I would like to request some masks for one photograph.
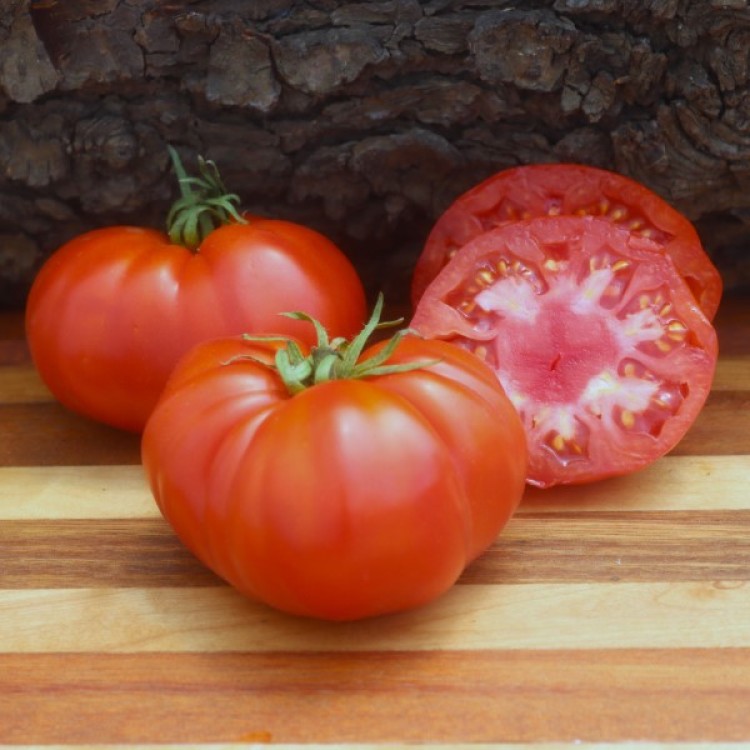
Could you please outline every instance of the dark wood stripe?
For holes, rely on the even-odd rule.
[[[458,583],[471,584],[569,583],[623,581],[629,582],[690,581],[750,581],[750,511],[715,512],[527,513],[514,518],[491,548],[466,570]],[[6,521],[0,524],[0,589],[42,588],[135,587],[191,587],[223,584],[186,551],[163,518],[114,520]]]
[[[732,356],[750,353],[750,337],[748,333],[750,329],[750,296],[739,294],[725,295],[722,301],[716,317],[713,322],[718,334],[721,355]]]
[[[137,464],[140,460],[140,436],[111,428],[73,413],[55,402],[43,403],[0,405],[0,466],[89,465],[122,464]]]
[[[0,314],[0,339],[23,339],[25,334],[25,323],[23,311],[17,310],[3,310]]]
[[[145,587],[222,585],[220,581],[183,546],[162,518],[116,520],[5,521],[0,524],[0,589],[38,588]]]
[[[25,404],[0,404],[0,466],[69,465],[134,464],[140,461],[140,436],[114,429],[74,414],[55,402]],[[673,451],[673,455],[738,455],[750,453],[750,391],[722,391],[711,394],[703,411],[687,435]]]
[[[672,455],[733,455],[750,454],[750,391],[715,391],[710,394],[702,411],[684,438],[672,451]]]
[[[0,342],[0,366],[7,366],[29,364],[31,360],[29,351],[25,341],[21,339],[14,340],[12,339],[2,339]]]
[[[476,584],[519,583],[572,583],[617,581],[638,582],[681,581],[750,581],[750,511],[727,511],[715,512],[693,511],[643,512],[562,512],[556,513],[526,513],[514,517],[493,546],[464,573],[460,582]]]
[[[0,742],[32,744],[58,743],[213,742],[449,742],[636,741],[740,741],[750,736],[750,649],[673,650],[516,651],[286,654],[219,653],[215,654],[0,654],[0,694],[3,698]]]

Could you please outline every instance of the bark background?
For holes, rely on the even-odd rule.
[[[747,286],[750,271],[750,103],[750,10],[745,0],[549,0],[502,2],[445,0],[349,2],[334,0],[193,0],[0,0],[0,305],[20,306],[40,262],[65,239],[96,226],[120,222],[158,226],[175,191],[164,144],[176,144],[189,162],[198,152],[217,162],[227,183],[251,210],[305,222],[331,236],[353,259],[370,289],[405,297],[413,262],[435,217],[455,196],[499,168],[522,163],[570,160],[615,169],[647,183],[695,221],[729,288]]]

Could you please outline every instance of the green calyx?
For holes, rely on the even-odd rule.
[[[218,169],[213,161],[198,158],[199,176],[195,177],[188,175],[177,152],[172,146],[168,146],[169,155],[179,184],[181,196],[172,206],[167,217],[167,231],[172,243],[182,245],[195,252],[208,235],[218,227],[232,222],[246,224],[247,222],[238,211],[239,196],[228,192],[221,179]]]
[[[276,352],[274,367],[290,393],[295,394],[320,383],[341,379],[359,379],[403,372],[424,368],[436,363],[437,360],[421,361],[398,364],[387,364],[403,336],[414,332],[407,328],[398,331],[392,336],[378,353],[364,360],[360,358],[374,331],[401,325],[402,319],[380,322],[383,306],[383,295],[379,294],[371,316],[359,335],[350,340],[341,337],[330,339],[327,332],[320,322],[303,312],[282,313],[289,318],[310,322],[316,329],[317,341],[308,355],[304,355],[297,343],[288,339],[277,337],[244,335],[247,341],[285,341],[287,345]]]

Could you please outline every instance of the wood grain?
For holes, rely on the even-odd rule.
[[[580,744],[592,750],[739,750],[750,735],[750,308],[731,299],[717,316],[722,352],[712,392],[698,421],[675,451],[639,473],[586,486],[527,491],[519,510],[498,539],[443,598],[420,610],[358,623],[331,624],[287,616],[242,597],[207,570],[182,547],[154,504],[139,463],[139,438],[73,415],[54,401],[31,367],[20,317],[0,325],[0,541],[0,745],[82,750],[108,744],[131,750],[231,748],[272,743],[295,749],[357,746],[361,750],[490,746],[495,750],[567,750]]]
[[[55,402],[11,403],[0,405],[0,466],[80,465],[87,464],[137,464],[140,459],[140,442],[138,436],[111,428],[70,412]],[[672,452],[673,455],[750,455],[750,391],[713,391],[702,412],[688,433]]]
[[[528,487],[516,515],[521,516],[527,512],[594,511],[614,510],[624,514],[632,511],[695,510],[735,510],[750,509],[750,496],[744,484],[750,472],[750,456],[667,456],[646,469],[628,476],[582,486],[558,487],[551,491]],[[148,489],[142,469],[139,465],[93,465],[76,466],[0,467],[0,520],[140,518],[159,517],[159,511]]]
[[[0,589],[27,588],[31,582],[38,588],[133,587],[196,586],[216,585],[220,582],[182,546],[166,522],[160,519],[138,519],[134,520],[113,520],[7,521],[0,525]]]
[[[41,379],[33,365],[24,363],[13,366],[0,366],[0,392],[3,404],[48,402],[53,400],[53,396]]]
[[[612,510],[624,513],[634,510],[750,509],[750,497],[746,485],[750,471],[750,456],[717,456],[713,455],[687,456],[670,455],[663,458],[642,471],[626,476],[582,486],[557,487],[550,491],[527,488],[517,513],[545,510],[555,511]]]
[[[750,357],[744,356],[737,356],[733,357],[727,356],[721,358],[718,362],[712,386],[712,390],[716,391],[733,390],[739,389],[745,391],[750,390]]]
[[[750,581],[750,510],[734,512],[632,512],[626,515],[615,512],[590,512],[528,513],[515,517],[489,550],[463,573],[458,584],[503,584],[626,581]],[[201,587],[219,582],[182,547],[165,520],[151,518],[116,520],[5,521],[0,527],[0,589],[29,588],[76,588],[105,586],[128,587]]]
[[[0,654],[0,694],[11,695],[14,710],[0,727],[0,742],[50,743],[227,742],[320,743],[465,742],[534,742],[554,739],[570,743],[651,739],[658,741],[737,741],[750,736],[750,649],[607,650],[593,649],[584,652],[560,650],[392,652],[342,653],[337,650],[322,653],[142,654]]]
[[[137,464],[140,459],[140,439],[138,435],[117,430],[75,414],[55,402],[24,404],[13,403],[0,406],[0,466],[90,465],[105,464]]]
[[[49,520],[53,519],[159,517],[159,511],[148,489],[143,469],[137,465],[0,467],[0,520],[25,519]]]
[[[127,652],[312,651],[404,651],[508,649],[538,649],[750,647],[750,585],[743,581],[703,581],[667,583],[583,583],[456,586],[436,602],[417,610],[355,623],[326,623],[291,617],[250,601],[227,587],[156,588],[8,589],[0,590],[0,640],[4,650],[19,653]]]
[[[21,355],[16,355],[21,361],[0,366],[0,391],[3,403],[31,403],[52,402],[54,398],[32,364]],[[723,358],[717,365],[712,388],[715,391],[737,390],[739,386],[744,390],[750,389],[750,357],[741,356]]]

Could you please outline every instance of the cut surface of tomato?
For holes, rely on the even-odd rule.
[[[710,391],[718,350],[715,332],[669,258],[654,251],[653,243],[602,219],[591,217],[548,217],[510,223],[482,234],[456,254],[425,291],[410,326],[426,337],[449,340],[474,352],[492,367],[524,422],[529,450],[528,483],[542,487],[563,483],[580,483],[639,470],[672,449],[693,423]]]
[[[721,276],[707,254],[692,223],[653,191],[623,175],[583,165],[567,164],[544,164],[517,167],[497,173],[459,197],[436,222],[415,267],[412,283],[412,302],[416,306],[427,286],[458,249],[482,233],[506,222],[544,216],[568,215],[601,217],[642,237],[652,240],[658,251],[669,255],[709,320],[716,314],[722,291]]]

